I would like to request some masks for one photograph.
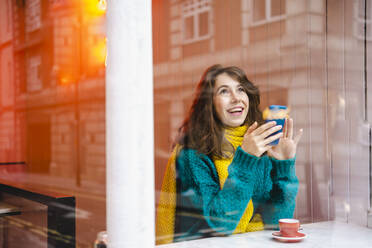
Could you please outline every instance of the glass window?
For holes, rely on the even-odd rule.
[[[229,196],[218,202],[218,196],[225,186],[221,175],[227,175],[233,162],[217,160],[215,155],[183,152],[183,147],[192,136],[183,136],[182,130],[193,130],[187,124],[197,96],[207,68],[215,64],[225,66],[236,65],[246,73],[248,79],[260,89],[260,111],[264,111],[270,105],[288,105],[294,121],[295,133],[302,127],[304,132],[296,151],[296,176],[299,182],[293,215],[288,214],[306,224],[327,222],[337,230],[340,222],[357,224],[368,234],[366,214],[369,210],[370,180],[370,157],[369,124],[372,114],[370,80],[372,76],[369,69],[371,45],[368,41],[370,32],[371,1],[331,1],[245,0],[240,1],[211,1],[210,11],[202,11],[198,1],[170,1],[168,5],[155,1],[157,9],[169,14],[169,18],[153,18],[153,26],[157,27],[171,24],[171,30],[162,38],[154,36],[154,54],[169,53],[168,59],[154,59],[155,166],[156,200],[158,214],[168,206],[173,206],[178,215],[174,226],[179,232],[171,240],[166,232],[157,236],[159,242],[171,242],[219,234],[231,221],[232,216],[243,208],[229,208],[229,215],[218,215],[222,201],[227,207],[231,202]],[[187,46],[174,42],[165,46],[162,41],[174,39],[175,34],[189,30],[189,35],[185,36],[190,41],[191,37],[205,34],[202,23],[209,18],[213,22],[213,35],[208,42],[196,42]],[[163,182],[173,174],[177,179],[174,189],[168,188],[166,196],[176,201],[176,205],[163,205]],[[207,167],[201,180],[184,180],[181,176],[193,170],[201,155],[202,166],[195,168],[197,172]],[[248,232],[238,237],[249,240],[257,234],[248,233],[249,228],[241,230],[236,218],[231,232]],[[215,103],[207,100],[205,105],[215,111],[210,117],[222,121]],[[194,184],[208,187],[215,193],[205,198]],[[253,202],[255,211],[265,216],[265,202]],[[197,135],[193,139],[197,145],[209,136]],[[177,25],[188,23],[189,29],[177,30]],[[240,108],[230,110],[232,115],[239,116]],[[206,126],[207,120],[198,131],[213,130]],[[182,155],[195,160],[189,163],[182,160]],[[200,151],[204,146],[193,145],[192,150]],[[226,141],[226,127],[219,138]],[[181,16],[174,15],[176,8],[181,8]],[[222,89],[221,95],[232,93],[227,89]],[[194,120],[202,119],[207,115],[199,114]],[[234,184],[228,181],[233,193]],[[224,170],[220,168],[221,163],[225,165]],[[189,21],[188,16],[192,16],[193,22]],[[267,225],[268,218],[262,222]],[[359,33],[359,40],[354,38]],[[367,25],[367,36],[364,29]],[[232,147],[227,144],[223,148]],[[199,10],[199,15],[193,15]]]
[[[21,1],[3,0],[0,3],[0,169],[1,203],[7,203],[19,207],[21,211],[15,214],[6,222],[3,215],[0,219],[2,224],[7,223],[7,247],[47,247],[47,243],[54,247],[67,247],[92,247],[98,232],[106,230],[105,156],[105,59],[106,53],[105,8],[99,0],[64,1],[56,0],[52,1],[34,0]],[[4,184],[21,190],[23,194],[15,194],[12,190],[3,191]],[[93,38],[95,43],[88,42]],[[60,219],[56,224],[54,219]]]
[[[359,0],[355,1],[357,2],[357,18],[364,19],[365,15],[365,0]]]
[[[253,0],[252,3],[253,13],[252,24],[254,25],[258,25],[269,22],[280,20],[285,16],[286,12],[286,1],[284,0]]]
[[[185,38],[186,40],[190,40],[194,38],[194,32],[195,34],[194,27],[194,20],[193,16],[188,16],[190,17],[186,17],[184,22],[185,24],[185,28],[184,26],[185,32],[184,30]]]
[[[359,0],[354,2],[354,19],[353,28],[354,36],[360,40],[364,40],[365,38],[369,41],[372,41],[372,5],[371,7],[372,1],[370,0]]]
[[[285,13],[285,0],[271,0],[271,17],[284,15]]]
[[[366,213],[370,213],[371,191],[371,134],[372,102],[371,98],[372,4],[372,0],[336,1],[243,0],[229,1],[197,0],[152,1],[153,11],[153,42],[154,144],[156,209],[166,222],[166,231],[157,236],[157,244],[218,236],[214,241],[220,242],[239,232],[239,244],[263,237],[259,242],[272,242],[273,229],[278,228],[278,218],[297,218],[305,226],[301,232],[313,231],[306,243],[318,245],[317,234],[335,238],[325,240],[326,246],[336,239],[341,242],[345,232],[370,237]],[[11,205],[7,210],[10,216],[0,216],[2,243],[5,247],[44,247],[51,246],[92,247],[99,233],[103,240],[108,236],[101,232],[106,230],[106,42],[106,8],[104,0],[0,0],[0,211],[3,203]],[[251,130],[263,125],[268,110],[279,111],[280,122],[285,114],[293,118],[294,136],[303,129],[303,135],[296,146],[295,155],[284,156],[282,143],[290,141],[291,132],[275,146],[255,142]],[[244,145],[248,143],[265,148],[258,153]],[[207,74],[222,68],[229,72],[218,75]],[[272,145],[269,134],[261,135],[261,139]],[[285,147],[293,152],[294,142]],[[290,18],[286,18],[287,10],[291,11]],[[130,122],[135,128],[139,123]],[[138,10],[137,17],[144,13]]]
[[[183,32],[183,42],[187,43],[199,41],[209,38],[211,33],[210,22],[211,4],[211,0],[188,0],[183,2],[181,6],[182,7],[181,14],[182,12]]]
[[[27,65],[27,90],[30,92],[37,91],[42,89],[42,82],[39,73],[39,68],[41,64],[41,57],[37,55],[32,57],[31,56],[28,60]]]
[[[256,22],[257,21],[261,21],[266,19],[266,0],[253,0],[253,5],[254,9],[253,14],[254,18],[252,19]]]
[[[209,12],[203,12],[201,13],[200,13],[198,18],[199,20],[199,35],[200,37],[207,36],[209,32]]]
[[[12,22],[10,18],[11,18],[11,5],[9,1],[4,1],[6,6],[5,8],[6,10],[6,21],[5,19],[6,24],[6,28],[7,32],[10,32]]]

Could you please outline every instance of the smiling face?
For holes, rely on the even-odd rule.
[[[249,107],[249,100],[248,96],[243,87],[240,83],[225,73],[223,73],[217,76],[214,88],[213,101],[214,106],[218,117],[223,124],[228,127],[236,127],[241,126],[244,122],[248,113]]]

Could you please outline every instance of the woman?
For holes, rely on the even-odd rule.
[[[243,71],[237,67],[224,67],[220,65],[214,65],[206,70],[197,88],[197,93],[189,114],[180,129],[180,137],[167,166],[158,207],[156,232],[158,244],[180,241],[204,237],[261,230],[265,227],[277,226],[279,218],[291,218],[294,212],[298,183],[295,173],[295,162],[296,146],[302,135],[302,130],[293,138],[293,120],[287,118],[282,132],[273,134],[282,128],[274,122],[264,123],[259,108],[260,99],[258,88],[249,81]],[[268,144],[279,138],[279,144],[273,147]]]

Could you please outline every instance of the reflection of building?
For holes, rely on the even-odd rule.
[[[14,161],[20,159],[16,154],[16,142],[15,123],[16,121],[15,112],[14,91],[15,93],[14,80],[15,59],[13,56],[13,48],[15,44],[13,44],[13,37],[12,10],[11,1],[1,1],[0,4],[0,105],[1,109],[0,122],[0,147],[1,145],[0,156],[6,161]]]
[[[97,192],[102,202],[97,203],[101,207],[93,209],[87,198],[77,198],[81,208],[89,212],[99,211],[102,217],[97,218],[94,229],[84,233],[92,241],[98,231],[103,230],[105,225],[104,218],[105,171],[105,72],[104,61],[105,47],[104,12],[96,9],[97,1],[82,1],[46,1],[38,0],[16,1],[6,0],[0,2],[0,162],[26,161],[29,174],[46,175],[50,178],[58,178],[53,184],[57,191],[68,192],[81,183],[81,190]],[[46,182],[36,181],[36,185],[43,187]],[[76,150],[75,141],[79,140],[79,146]],[[84,222],[77,222],[78,228]],[[61,186],[59,179],[65,180]]]
[[[337,122],[327,111],[340,111],[334,96],[340,95],[347,96],[349,108],[356,110],[345,113],[344,118],[353,120],[355,128],[368,137],[368,129],[363,127],[364,85],[364,59],[366,55],[363,46],[366,35],[358,25],[364,25],[364,1],[286,0],[260,0],[218,1],[198,0],[176,1],[160,0],[153,3],[155,119],[156,169],[156,185],[159,189],[172,141],[191,102],[195,86],[206,67],[216,63],[237,65],[245,69],[249,78],[260,86],[262,97],[262,107],[272,104],[285,104],[290,106],[297,126],[306,129],[298,150],[297,161],[297,173],[301,183],[295,216],[307,221],[328,219],[334,217],[348,218],[352,215],[344,207],[350,200],[353,191],[345,189],[343,180],[347,180],[350,175],[344,172],[339,175],[331,170],[350,168],[351,164],[360,166],[352,172],[363,182],[354,188],[367,193],[368,184],[364,172],[368,166],[368,150],[366,145],[352,139],[354,132],[336,134],[330,133],[330,123]],[[364,207],[354,210],[354,216],[360,214],[368,208],[363,197],[360,204]],[[348,149],[360,149],[360,154],[344,155]],[[366,219],[354,217],[353,222],[365,223]],[[334,143],[342,146],[343,151],[335,150]],[[354,13],[360,13],[355,25]],[[330,178],[333,178],[333,188],[330,188]]]
[[[1,54],[2,62],[1,85],[3,90],[2,107],[12,111],[7,112],[1,111],[3,116],[12,116],[18,125],[8,125],[17,129],[12,131],[2,128],[4,135],[14,135],[7,138],[3,136],[2,141],[8,145],[13,144],[11,160],[26,161],[35,172],[53,172],[70,177],[74,174],[74,151],[72,147],[74,139],[74,102],[79,101],[82,121],[81,130],[82,149],[85,155],[81,159],[82,164],[96,164],[98,170],[104,167],[104,154],[98,155],[94,150],[100,150],[104,151],[104,67],[102,57],[97,57],[94,53],[97,49],[96,44],[104,44],[104,33],[102,17],[90,17],[83,8],[73,4],[69,1],[58,1],[60,5],[54,6],[52,1],[41,4],[40,0],[31,1],[2,1],[5,20],[0,23],[3,24]],[[51,147],[49,151],[26,151],[23,149],[35,149],[36,144],[40,147],[44,142],[43,147]],[[75,86],[79,87],[79,99],[75,99]],[[29,134],[27,140],[21,138],[25,133]],[[14,87],[13,91],[5,87]],[[100,105],[96,109],[92,104]],[[36,159],[34,168],[32,159]],[[9,92],[14,92],[12,96]],[[94,155],[94,159],[89,155]]]

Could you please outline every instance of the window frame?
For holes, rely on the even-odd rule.
[[[212,22],[212,5],[211,7],[212,1],[210,0],[200,0],[203,2],[207,3],[207,6],[198,7],[198,0],[190,0],[190,1],[182,3],[181,6],[181,12],[182,34],[182,44],[188,44],[192,43],[209,39],[212,35],[212,30],[211,26]],[[200,36],[199,33],[199,15],[206,12],[208,13],[208,27],[207,34],[205,35]],[[186,19],[190,17],[192,17],[193,21],[193,36],[191,39],[187,39],[185,34],[186,32]],[[186,3],[191,3],[191,7],[195,8],[194,9],[190,11],[185,7]]]
[[[263,20],[255,21],[252,13],[251,17],[250,27],[254,27],[262,25],[269,23],[276,22],[287,18],[287,14],[284,14],[276,16],[271,16],[271,1],[273,0],[264,0],[265,2],[265,17]],[[251,8],[254,12],[254,0],[251,0]],[[283,0],[281,1],[285,1],[287,0]]]
[[[30,93],[37,92],[38,92],[44,89],[42,77],[40,73],[41,71],[40,67],[42,66],[42,55],[38,54],[27,58],[26,65],[26,92]]]
[[[12,26],[11,13],[12,9],[11,8],[11,0],[6,0],[5,2],[6,8],[5,6],[6,10],[6,21],[7,19],[6,29],[7,33],[11,32],[11,27],[12,29],[11,24]]]
[[[353,16],[353,35],[359,40],[365,41],[363,40],[366,39],[366,41],[372,41],[372,1],[368,2],[371,4],[367,4],[367,8],[368,7],[370,12],[369,19],[367,19],[368,15],[365,18],[363,12],[363,18],[361,18],[359,14],[361,9],[364,11],[365,10],[365,6],[364,5],[362,9],[360,5],[361,1],[366,2],[364,0],[356,0],[354,1]],[[358,27],[362,26],[363,33],[361,35],[359,32],[360,28]],[[368,25],[367,26],[366,32],[364,32],[364,24]]]

